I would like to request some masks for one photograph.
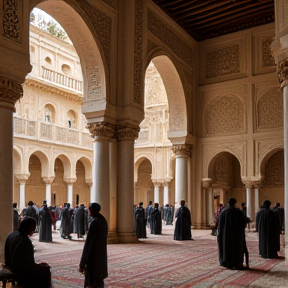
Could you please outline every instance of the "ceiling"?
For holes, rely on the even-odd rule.
[[[153,0],[158,6],[189,34],[197,41],[201,41],[250,28],[274,22],[274,0]]]

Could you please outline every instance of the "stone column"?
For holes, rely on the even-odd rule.
[[[109,143],[110,139],[114,136],[115,132],[114,126],[108,123],[101,122],[97,123],[89,124],[88,127],[92,136],[94,140],[93,145],[93,155],[94,159],[93,164],[93,183],[91,197],[91,202],[98,202],[101,206],[101,213],[106,219],[107,223],[109,223],[110,215],[110,189],[109,154]]]
[[[159,194],[159,190],[160,182],[159,184],[156,180],[154,183],[153,181],[154,187],[154,203],[158,203],[159,205],[159,199],[160,201]]]
[[[182,145],[176,145],[172,147],[172,149],[176,156],[175,180],[175,203],[179,204],[179,201],[184,200],[187,202],[188,191],[188,173],[187,160],[190,155],[191,146],[189,145],[184,144]]]
[[[169,200],[169,186],[170,178],[169,180],[165,180],[163,184],[164,188],[163,195],[163,205],[170,204],[170,205],[173,204],[169,202],[170,198]]]
[[[93,187],[92,189],[93,185],[93,180],[92,179],[88,179],[85,181],[90,190],[90,203],[95,202],[95,199],[93,202],[92,199]]]
[[[19,175],[15,175],[20,184],[19,189],[19,200],[18,207],[20,210],[20,211],[26,207],[27,206],[26,199],[26,195],[25,191],[26,181],[28,180],[29,176],[28,174],[17,174]]]
[[[13,188],[13,182],[14,178],[13,171],[13,113],[15,110],[15,104],[21,97],[23,93],[22,86],[17,82],[1,76],[0,79],[0,130],[2,134],[0,138],[1,164],[0,165],[0,198],[2,207],[8,207],[0,210],[0,224],[1,228],[0,239],[0,263],[4,263],[4,246],[7,235],[12,232],[13,222],[12,216]]]
[[[73,208],[73,185],[76,181],[76,179],[74,178],[65,178],[64,181],[66,182],[67,186],[67,203],[71,203],[70,204]]]
[[[117,131],[118,145],[118,166],[117,189],[117,227],[118,239],[120,243],[136,242],[134,216],[134,207],[133,209],[134,201],[134,141],[138,135],[139,128],[131,127],[118,127]]]
[[[259,193],[260,181],[258,182],[253,183],[254,189],[254,195],[255,211],[254,209],[255,214],[256,216],[256,214],[259,210],[260,209],[259,202]],[[255,219],[256,221],[256,217],[255,215]]]
[[[208,178],[204,178],[203,180],[202,178],[202,185],[203,189],[201,207],[205,208],[204,210],[203,208],[202,219],[202,223],[204,223],[208,226],[210,226],[213,224],[214,220],[213,201],[213,195],[211,187],[212,179]]]
[[[51,206],[51,202],[52,198],[51,190],[52,184],[55,178],[53,177],[45,177],[44,176],[43,181],[46,185],[45,190],[45,198],[47,199],[42,199],[47,201],[47,206]]]
[[[247,209],[246,214],[247,212],[247,217],[249,217],[251,221],[251,222],[255,221],[255,202],[254,192],[253,194],[252,187],[253,183],[252,181],[247,179],[244,179],[242,180],[246,187],[246,205]]]

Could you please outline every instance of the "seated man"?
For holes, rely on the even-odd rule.
[[[51,286],[51,276],[50,267],[47,263],[43,263],[37,264],[34,259],[34,248],[30,239],[29,240],[29,236],[32,236],[36,228],[36,221],[31,217],[25,217],[21,223],[18,230],[10,234],[7,238],[5,244],[5,267],[9,268],[16,276],[17,285],[18,283],[21,287],[30,288],[34,287],[41,288],[47,288]]]

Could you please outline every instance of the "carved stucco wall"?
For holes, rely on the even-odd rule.
[[[215,98],[209,101],[205,108],[204,113],[204,134],[207,135],[226,134],[244,132],[245,130],[245,114],[244,103],[235,95],[226,95],[224,96]]]
[[[257,130],[271,129],[276,128],[282,128],[283,126],[283,99],[282,92],[280,89],[276,88],[267,92],[259,98],[256,108],[257,110]]]
[[[264,177],[263,186],[268,187],[284,187],[284,150],[280,150],[271,156],[268,160],[265,166],[265,173]]]

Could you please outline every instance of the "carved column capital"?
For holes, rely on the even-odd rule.
[[[202,187],[205,188],[209,188],[210,187],[212,183],[212,179],[208,178],[203,178],[202,181]]]
[[[87,129],[89,129],[90,133],[92,138],[96,139],[98,137],[106,137],[111,138],[115,137],[115,126],[109,123],[104,122],[100,122],[98,123],[92,123],[87,125]]]
[[[0,77],[0,107],[5,107],[11,110],[15,111],[15,104],[22,96],[23,98],[23,89],[21,84],[13,80],[4,77]]]
[[[288,58],[286,58],[286,59],[280,62],[278,67],[277,76],[279,83],[283,84],[280,86],[284,86],[288,85]]]
[[[140,129],[139,127],[129,127],[117,126],[116,136],[118,141],[127,140],[131,140],[133,141],[137,139],[138,137],[138,133]]]
[[[53,182],[55,178],[56,177],[43,177],[43,182],[47,185],[51,185]]]
[[[86,182],[87,185],[91,188],[93,185],[93,180],[91,179],[87,179]]]
[[[252,182],[250,178],[246,178],[242,177],[242,181],[246,187],[247,188],[252,188],[253,184],[253,180]]]
[[[77,179],[75,178],[65,178],[63,179],[65,183],[69,185],[70,184],[71,185],[75,183]]]
[[[173,151],[177,158],[178,155],[179,156],[190,157],[191,155],[191,145],[186,144],[182,144],[180,145],[174,145],[172,148]]]
[[[31,174],[15,174],[16,179],[18,180],[20,184],[25,184],[28,179],[30,175]]]

